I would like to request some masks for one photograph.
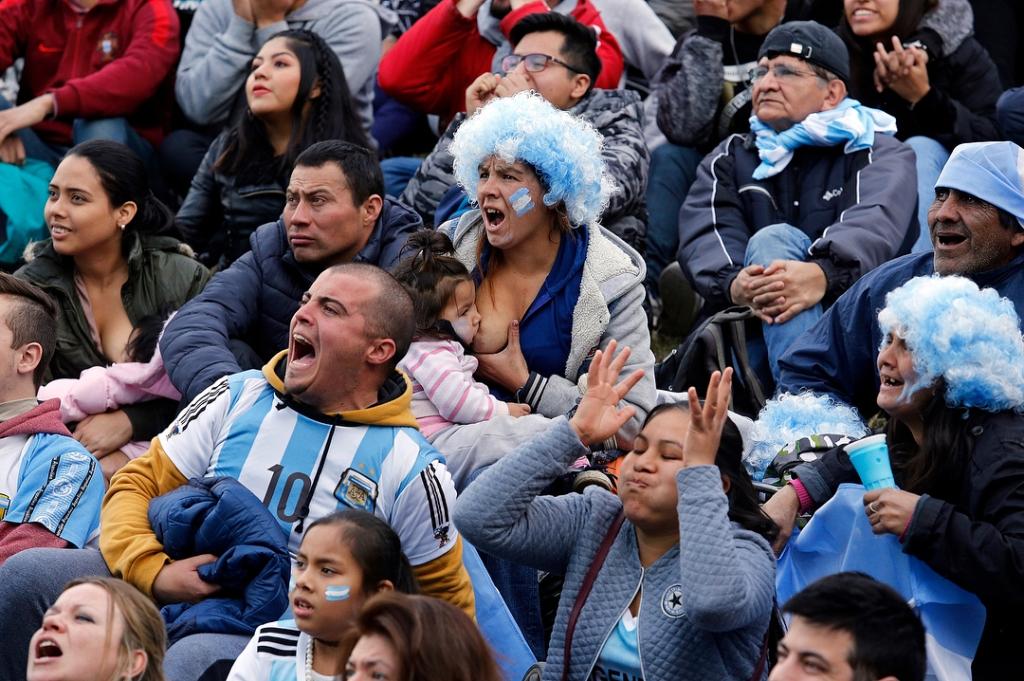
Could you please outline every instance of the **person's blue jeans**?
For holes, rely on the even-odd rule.
[[[148,167],[153,167],[155,159],[153,147],[130,126],[125,118],[90,119],[74,119],[72,126],[72,146],[94,139],[107,139],[124,144],[141,157]],[[17,133],[21,139],[28,157],[46,162],[57,167],[69,147],[47,143],[30,128],[24,128]],[[0,96],[0,110],[12,108],[11,104],[4,98]]]
[[[933,251],[927,217],[929,208],[935,197],[935,184],[942,170],[950,155],[950,151],[943,145],[932,138],[921,136],[915,136],[907,139],[905,143],[913,149],[916,157],[917,184],[918,190],[918,217],[920,228],[920,232],[917,240],[912,248],[912,253],[927,252]]]
[[[645,259],[647,266],[646,284],[649,290],[657,291],[660,274],[667,265],[675,259],[679,243],[679,229],[678,218],[680,209],[696,176],[697,169],[703,157],[696,149],[666,143],[656,148],[652,153],[646,195],[648,218]]]
[[[400,197],[406,187],[421,165],[422,159],[411,157],[393,157],[381,160],[381,166],[386,194],[396,199]]]
[[[812,241],[802,230],[785,223],[778,223],[762,228],[753,234],[748,242],[745,253],[744,266],[759,265],[766,267],[776,260],[787,260],[806,261]],[[823,306],[819,303],[804,310],[788,321],[780,324],[762,323],[765,347],[772,376],[777,384],[779,377],[778,360],[797,338],[810,329],[823,313]],[[747,349],[754,355],[759,349],[755,346]]]

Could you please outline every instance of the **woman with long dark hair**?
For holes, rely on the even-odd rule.
[[[145,318],[175,310],[200,291],[208,278],[208,270],[192,258],[178,240],[164,234],[173,228],[173,215],[152,193],[143,161],[124,144],[97,139],[72,148],[61,162],[51,181],[44,216],[51,238],[32,246],[16,275],[41,287],[59,306],[57,345],[46,378],[78,378],[85,369],[129,360],[132,333]],[[73,433],[98,459],[108,475],[128,460],[120,448],[132,440],[148,440],[165,427],[176,414],[177,401],[158,398],[80,420]]]
[[[952,149],[962,143],[996,140],[1002,138],[996,120],[996,104],[1002,90],[997,70],[986,50],[970,35],[957,45],[945,45],[943,54],[929,52],[922,38],[922,21],[926,13],[935,10],[943,0],[844,0],[844,17],[837,31],[850,52],[851,72],[850,95],[865,105],[885,111],[897,119],[897,137],[913,148],[917,157],[918,191],[918,212],[921,231],[914,251],[931,250],[926,210],[933,200],[935,182]]]
[[[917,557],[947,579],[978,596],[987,609],[987,621],[973,664],[974,680],[1013,678],[1019,669],[1018,646],[1024,634],[1020,613],[1024,603],[1024,436],[1024,345],[1014,304],[989,288],[981,290],[970,280],[955,276],[916,277],[888,294],[878,320],[885,337],[877,361],[881,383],[876,403],[888,416],[886,431],[896,489],[872,490],[864,495],[865,508],[874,533],[898,535],[904,552]],[[796,514],[824,503],[842,483],[859,481],[843,447],[795,469],[798,480],[784,488],[764,506],[779,523],[784,536],[790,533]]]
[[[368,148],[370,144],[354,106],[341,63],[323,38],[308,30],[290,29],[270,37],[255,57],[243,91],[245,103],[232,126],[215,138],[192,182],[191,187],[175,221],[185,240],[197,250],[205,263],[226,265],[249,250],[249,236],[258,226],[278,219],[283,208],[288,177],[298,155],[315,142],[338,138]]]
[[[619,429],[635,413],[635,406],[618,407],[643,374],[639,368],[617,383],[630,354],[627,348],[617,355],[614,340],[604,352],[598,350],[590,366],[587,390],[571,418],[556,419],[550,429],[500,460],[469,485],[457,502],[455,520],[463,535],[477,547],[499,557],[566,576],[542,678],[547,681],[559,679],[642,678],[648,681],[714,679],[743,681],[766,678],[774,595],[774,559],[769,545],[778,528],[758,507],[756,491],[740,462],[742,449],[739,433],[728,417],[732,371],[713,374],[703,406],[691,387],[688,408],[673,405],[654,408],[621,465],[617,495],[593,486],[580,495],[544,496],[542,492],[578,458]]]

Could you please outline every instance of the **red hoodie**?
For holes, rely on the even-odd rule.
[[[51,91],[55,98],[55,120],[46,120],[33,128],[49,143],[66,145],[71,143],[71,121],[76,118],[93,119],[125,117],[140,134],[156,144],[162,136],[169,103],[152,99],[170,73],[179,55],[179,19],[169,0],[101,0],[90,10],[83,12],[70,0],[0,0],[0,70],[8,68],[18,57],[25,57],[25,66],[20,83],[19,104]]]
[[[496,47],[479,33],[476,16],[467,19],[459,13],[454,0],[442,1],[407,30],[382,59],[379,66],[378,77],[381,88],[395,99],[422,112],[439,115],[445,123],[465,109],[465,91],[476,78],[491,69]],[[593,87],[609,89],[617,89],[624,67],[623,57],[616,39],[606,28],[598,10],[589,0],[580,0],[569,15],[581,23],[597,29],[599,38],[597,53],[603,67]],[[507,40],[512,28],[524,17],[530,14],[549,11],[548,5],[541,0],[537,0],[512,11],[500,21],[500,27]]]

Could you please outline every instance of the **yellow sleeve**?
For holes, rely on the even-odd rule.
[[[149,451],[127,464],[114,475],[103,502],[101,513],[100,550],[112,574],[125,580],[152,597],[152,585],[158,573],[170,559],[164,552],[149,523],[148,510],[150,500],[173,490],[188,482],[166,454],[158,438],[153,438]]]
[[[460,608],[475,620],[475,600],[473,588],[468,572],[462,562],[462,539],[459,535],[453,548],[437,558],[412,568],[422,593],[448,602]]]

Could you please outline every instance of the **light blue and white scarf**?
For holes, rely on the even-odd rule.
[[[845,154],[872,147],[876,133],[895,135],[897,122],[894,117],[880,110],[864,106],[854,99],[847,97],[836,108],[811,114],[801,122],[781,132],[777,132],[754,116],[750,117],[750,126],[756,137],[756,144],[761,162],[754,172],[753,177],[758,180],[769,178],[783,171],[791,161],[795,150],[804,146],[836,146],[845,142]]]

